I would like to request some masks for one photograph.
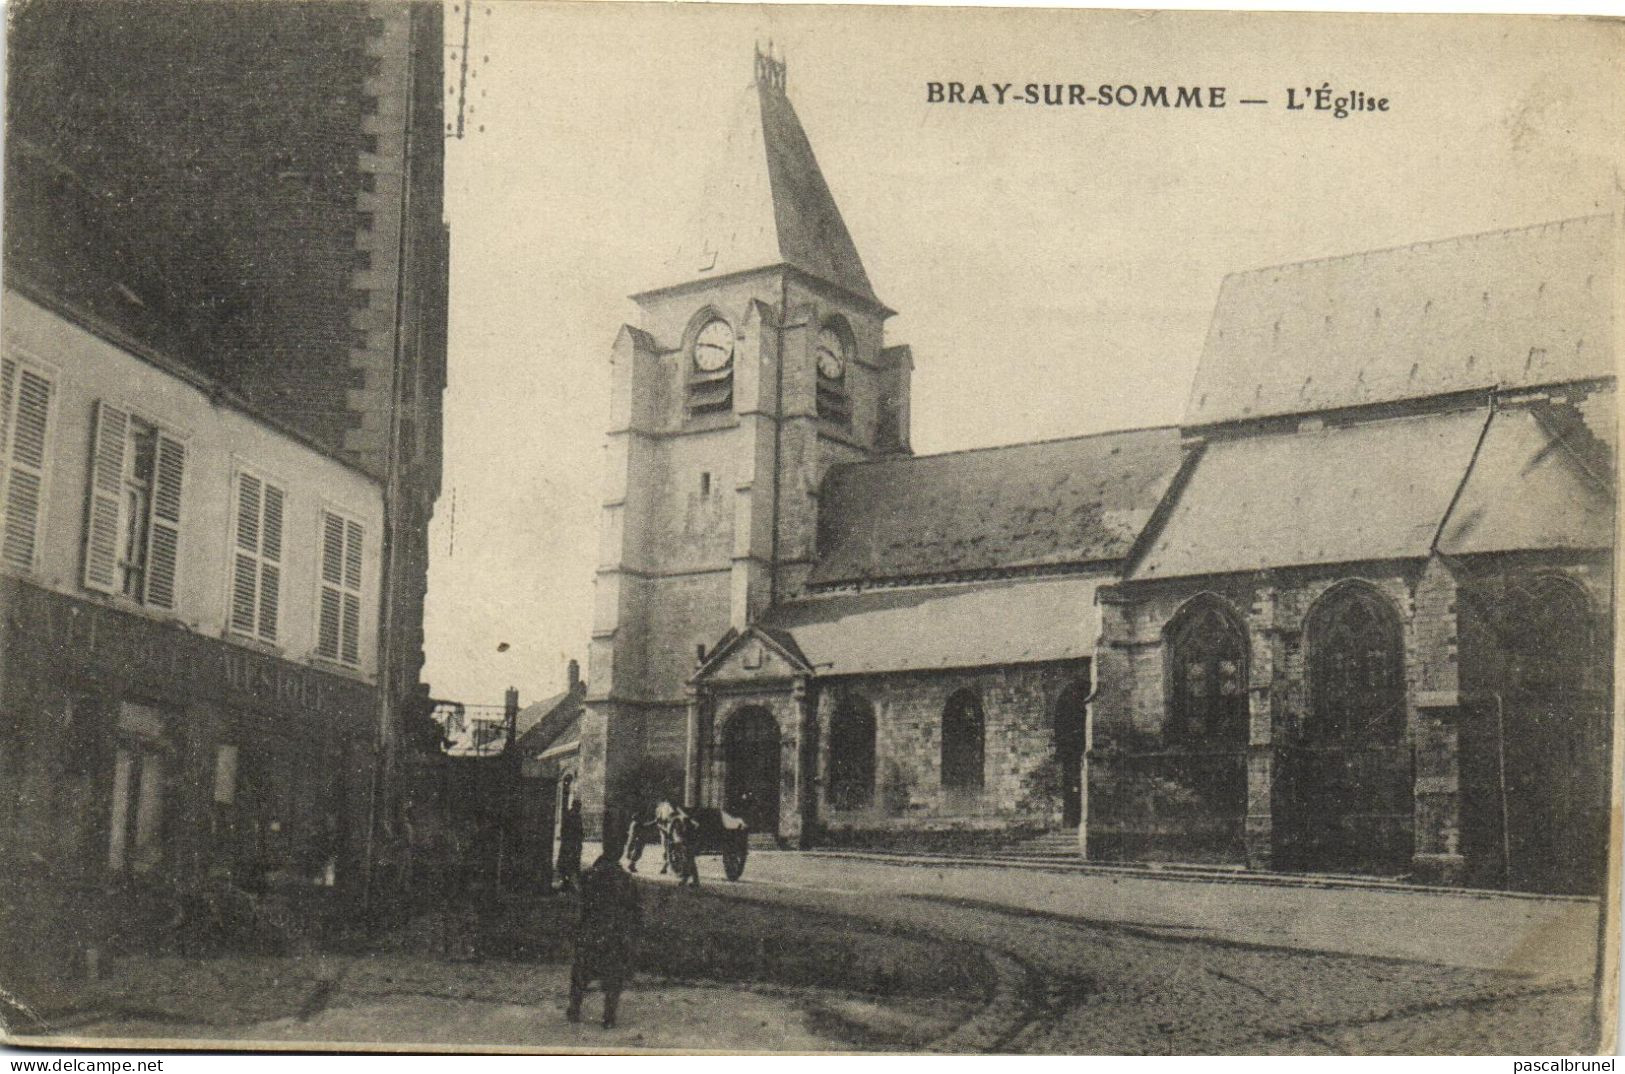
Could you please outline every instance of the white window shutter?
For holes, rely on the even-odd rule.
[[[83,583],[86,588],[112,594],[118,583],[118,549],[120,505],[129,422],[128,412],[99,400],[96,406],[93,451],[90,468]]]
[[[267,484],[264,488],[262,523],[260,531],[261,548],[258,633],[263,640],[275,641],[278,630],[280,568],[279,564],[282,539],[284,496],[280,488]]]
[[[180,538],[181,500],[185,459],[184,444],[160,433],[157,439],[154,486],[149,537],[149,558],[146,586],[146,604],[171,610],[175,607]]]
[[[12,361],[13,373],[6,394],[15,397],[6,401],[5,412],[10,415],[5,428],[0,428],[0,444],[6,447],[4,471],[0,479],[0,527],[3,532],[0,555],[8,564],[27,570],[35,566],[42,501],[51,387],[50,381],[28,368],[17,369]]]

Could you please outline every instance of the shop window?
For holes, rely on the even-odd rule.
[[[956,692],[947,700],[942,721],[941,758],[942,787],[946,790],[960,792],[977,792],[984,786],[984,721],[981,703],[975,691],[966,689]]]
[[[26,571],[36,567],[41,514],[43,510],[48,426],[53,383],[43,370],[9,355],[0,358],[0,562]]]
[[[147,874],[161,867],[164,861],[164,815],[169,761],[165,744],[162,712],[148,706],[125,702],[120,705],[113,770],[107,865],[114,871]]]
[[[356,521],[324,509],[320,555],[321,565],[318,602],[317,656],[351,666],[359,665],[362,598],[363,528]]]
[[[285,494],[282,489],[250,473],[237,474],[236,517],[233,552],[233,577],[229,625],[234,632],[272,643],[277,639]]]
[[[1171,680],[1170,707],[1167,734],[1170,739],[1197,738],[1246,738],[1246,681],[1245,636],[1236,620],[1214,599],[1199,599],[1183,608],[1169,628]]]
[[[832,809],[849,810],[866,808],[872,803],[875,779],[876,727],[873,707],[868,700],[854,693],[842,693],[832,716],[829,733],[829,798]]]
[[[91,461],[88,521],[83,581],[87,588],[108,593],[120,593],[129,599],[158,608],[175,608],[180,541],[181,503],[185,457],[185,445],[161,429],[104,400],[97,403],[93,457]]]

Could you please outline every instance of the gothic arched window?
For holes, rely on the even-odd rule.
[[[832,809],[847,810],[866,808],[872,803],[875,783],[876,727],[873,707],[862,695],[842,693],[829,726],[829,799]]]
[[[942,722],[941,761],[941,778],[944,789],[954,791],[977,791],[984,786],[984,721],[982,708],[977,692],[966,688],[951,695],[945,707]]]
[[[1247,707],[1245,634],[1232,615],[1217,600],[1200,598],[1183,608],[1169,628],[1171,663],[1170,711],[1167,732],[1170,738],[1246,738]]]
[[[1522,581],[1509,587],[1505,604],[1503,633],[1509,658],[1509,677],[1514,689],[1526,693],[1557,694],[1577,693],[1583,689],[1594,649],[1588,600],[1579,587],[1565,579],[1547,576]]]
[[[1348,585],[1326,596],[1311,614],[1308,632],[1313,715],[1306,729],[1308,737],[1322,741],[1392,742],[1403,736],[1405,724],[1405,688],[1398,621],[1383,598],[1362,586]]]

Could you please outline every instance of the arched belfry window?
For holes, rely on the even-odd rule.
[[[1566,579],[1550,576],[1521,580],[1508,588],[1504,606],[1502,634],[1509,659],[1508,675],[1515,690],[1528,694],[1557,695],[1577,694],[1582,690],[1596,651],[1589,603],[1582,589]]]
[[[1307,738],[1320,741],[1392,742],[1402,737],[1405,729],[1405,691],[1399,622],[1384,598],[1362,585],[1346,585],[1325,596],[1310,614],[1308,636],[1313,713],[1305,729]]]
[[[1216,599],[1200,598],[1183,608],[1168,628],[1171,663],[1170,708],[1167,735],[1172,739],[1195,738],[1212,739],[1247,738],[1246,636],[1236,618]]]
[[[852,408],[849,386],[851,362],[856,349],[854,335],[847,320],[837,315],[825,322],[818,332],[815,342],[815,356],[817,383],[817,409],[820,419],[843,428],[851,426]]]
[[[876,749],[876,723],[872,704],[861,695],[843,692],[838,700],[829,729],[828,795],[831,807],[838,810],[862,809],[872,804],[874,794]]]
[[[953,693],[945,705],[942,722],[941,753],[941,779],[944,790],[964,792],[980,790],[984,784],[984,719],[980,698],[974,690],[966,689]]]
[[[704,311],[696,320],[697,326],[690,335],[685,356],[686,380],[686,407],[689,417],[731,412],[733,408],[733,381],[735,338],[734,329],[724,320],[710,311]]]

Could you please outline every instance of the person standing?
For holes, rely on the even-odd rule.
[[[581,871],[581,862],[584,834],[580,799],[572,799],[561,821],[557,867],[560,890],[575,890]]]
[[[581,907],[577,926],[566,1017],[571,1022],[579,1022],[585,991],[595,979],[601,983],[604,994],[602,1024],[606,1030],[615,1026],[620,997],[630,970],[641,924],[641,909],[635,883],[620,865],[618,857],[606,851],[581,878]]]

